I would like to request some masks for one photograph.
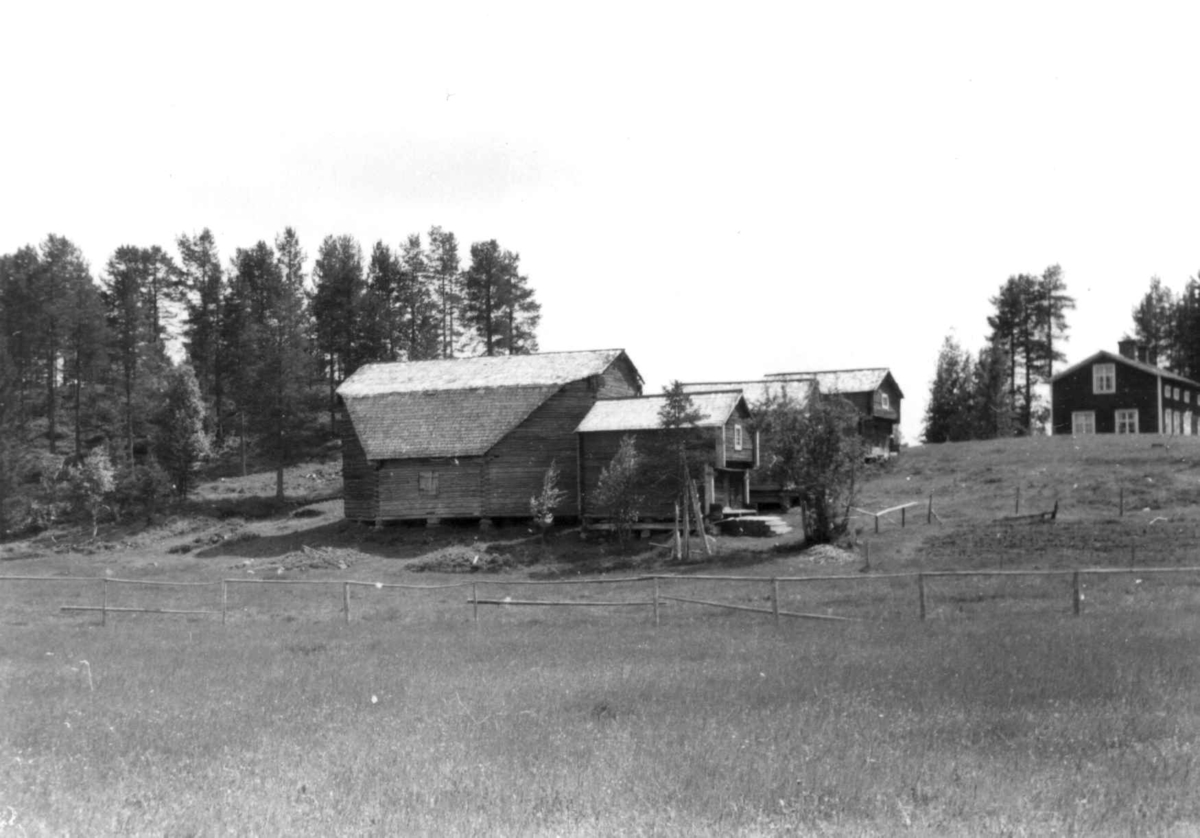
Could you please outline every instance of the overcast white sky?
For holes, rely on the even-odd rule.
[[[1200,62],[1195,41],[1200,15],[1190,4],[1133,4],[679,3],[165,4],[10,3],[0,15],[6,42],[0,58],[5,124],[0,136],[0,254],[59,232],[81,246],[97,275],[119,244],[174,246],[175,236],[211,227],[224,257],[294,225],[311,258],[325,234],[353,234],[367,251],[379,238],[393,245],[436,224],[457,233],[465,261],[470,242],[492,238],[518,253],[543,306],[542,350],[625,347],[655,393],[667,381],[748,378],[779,371],[888,365],[906,394],[902,428],[916,442],[938,350],[948,332],[973,351],[983,343],[990,298],[1009,275],[1060,263],[1079,308],[1070,314],[1069,362],[1115,345],[1153,274],[1177,290],[1200,268]]]

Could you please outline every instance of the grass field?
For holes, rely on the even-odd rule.
[[[784,586],[782,608],[862,618],[856,622],[771,621],[771,617],[672,603],[656,629],[649,610],[482,608],[476,625],[465,588],[426,591],[354,589],[353,623],[342,622],[340,586],[233,586],[227,626],[216,617],[136,615],[68,615],[58,606],[98,602],[98,582],[0,584],[0,835],[370,835],[1200,835],[1200,579],[1195,574],[1088,577],[1082,617],[1072,617],[1070,577],[938,578],[928,583],[929,619],[921,623],[911,579],[871,579],[872,574],[912,570],[1178,566],[1200,564],[1193,493],[1200,483],[1200,447],[1090,446],[1067,440],[1020,440],[912,450],[868,482],[861,505],[871,509],[934,497],[944,525],[886,523],[878,537],[862,519],[859,551],[871,540],[871,573],[858,573],[861,564],[822,566],[793,551],[740,553],[732,540],[718,561],[686,568],[663,592],[770,609],[770,576],[851,574],[862,580]],[[410,573],[404,568],[426,554],[485,548],[478,533],[348,530],[327,512],[312,519],[274,518],[245,524],[180,518],[136,532],[109,532],[104,550],[58,540],[5,545],[0,574],[68,574],[211,582],[230,576],[423,583],[484,582],[481,596],[647,599],[645,582],[568,589],[489,586],[492,582],[569,577],[612,559],[611,549],[556,536],[547,550],[551,562],[493,575]],[[111,584],[112,604],[219,608],[219,586],[154,590]],[[1061,502],[1058,523],[1040,526],[1004,525],[1018,485],[1031,510]],[[344,563],[298,570],[280,563],[302,545]],[[720,585],[694,577],[717,572],[761,576],[763,581]],[[489,536],[511,553],[524,543],[518,532]],[[1122,486],[1131,502],[1120,517],[1116,501]]]

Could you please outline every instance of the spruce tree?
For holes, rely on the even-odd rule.
[[[167,377],[164,406],[159,416],[156,449],[158,460],[170,477],[176,494],[180,500],[186,500],[194,484],[194,475],[201,462],[211,453],[208,437],[205,431],[205,406],[197,379],[191,366],[185,363],[171,370]]]

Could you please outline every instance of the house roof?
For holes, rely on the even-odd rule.
[[[1200,383],[1194,381],[1183,376],[1149,363],[1143,362],[1104,350],[1100,350],[1091,356],[1054,375],[1050,381],[1053,382],[1084,367],[1102,360],[1119,363],[1154,375],[1159,375],[1166,379],[1186,384],[1190,386],[1200,388]]]
[[[659,413],[668,398],[664,394],[631,398],[609,399],[597,401],[577,428],[576,433],[652,430],[661,428]],[[740,403],[749,414],[741,390],[723,390],[725,391],[690,393],[691,401],[702,417],[696,422],[695,427],[719,427],[725,425]]]
[[[828,394],[833,393],[843,394],[875,391],[890,377],[898,392],[899,387],[888,368],[861,368],[854,369],[767,374],[767,379],[794,378],[812,378],[816,380],[821,392]],[[903,399],[903,392],[898,393]]]
[[[477,389],[518,386],[523,387],[558,386],[603,372],[625,352],[620,349],[404,362],[370,363],[360,368],[339,387],[337,392],[344,400],[390,393]]]
[[[367,364],[337,388],[368,460],[478,456],[484,454],[566,384],[600,374],[626,354],[620,349],[533,355]]]
[[[748,403],[758,404],[772,398],[783,396],[789,397],[801,406],[806,405],[816,383],[812,378],[790,376],[770,379],[697,383],[686,383],[682,385],[685,392],[696,393],[716,390],[735,389],[741,390]]]

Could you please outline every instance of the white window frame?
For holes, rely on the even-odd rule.
[[[1164,384],[1163,390],[1163,394],[1165,398],[1171,398],[1171,388],[1169,384]]]
[[[1172,393],[1172,398],[1177,401],[1180,400],[1180,390],[1178,387],[1174,387]]]
[[[1095,411],[1076,411],[1072,413],[1072,435],[1094,435],[1096,432]]]
[[[743,427],[739,424],[734,424],[734,451],[742,451],[744,446]]]
[[[1189,436],[1193,434],[1193,412],[1190,410],[1184,412],[1183,421],[1183,436]]]
[[[1139,433],[1139,413],[1137,409],[1119,409],[1114,412],[1114,425],[1116,434],[1135,434]]]
[[[1093,364],[1093,394],[1100,394],[1115,393],[1115,381],[1116,363]]]
[[[888,394],[884,392],[880,392],[880,404],[881,408],[886,410],[890,410],[890,399]]]

